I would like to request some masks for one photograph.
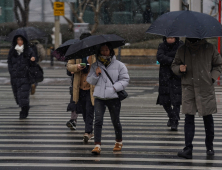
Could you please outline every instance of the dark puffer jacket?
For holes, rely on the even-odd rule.
[[[8,68],[10,75],[12,88],[16,102],[20,107],[27,106],[29,106],[29,97],[31,86],[31,81],[29,78],[29,74],[28,70],[31,66],[35,64],[35,62],[30,61],[31,57],[35,57],[35,55],[32,50],[28,45],[28,41],[27,36],[25,32],[20,30],[19,32],[18,30],[13,40],[11,49],[10,49],[8,57]],[[17,37],[22,37],[24,41],[24,52],[19,55],[15,49],[15,47],[17,44]]]
[[[157,104],[164,105],[181,105],[182,92],[181,91],[181,78],[173,73],[171,69],[171,65],[175,57],[177,50],[183,43],[182,41],[179,41],[179,38],[176,38],[176,42],[172,44],[168,44],[166,40],[166,37],[163,38],[163,43],[160,44],[158,48],[157,56],[157,60],[160,64],[159,75],[159,95],[157,100]]]

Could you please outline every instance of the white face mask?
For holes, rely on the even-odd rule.
[[[24,45],[20,46],[17,44],[15,47],[15,49],[20,56],[21,52],[22,54],[24,50]]]

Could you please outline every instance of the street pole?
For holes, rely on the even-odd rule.
[[[60,44],[59,43],[60,39],[59,41],[60,26],[60,16],[55,16],[55,49],[59,47]],[[59,0],[56,0],[56,2],[59,2]]]
[[[218,20],[221,24],[221,0],[219,0],[218,9],[218,14],[219,12],[218,19]],[[218,37],[218,51],[220,55],[221,53],[221,37]],[[218,78],[218,85],[220,85],[220,75]]]

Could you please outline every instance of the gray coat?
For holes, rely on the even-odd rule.
[[[93,95],[94,97],[102,99],[111,99],[118,98],[117,92],[121,91],[125,89],[129,83],[129,79],[128,71],[125,65],[121,62],[115,59],[117,58],[114,56],[109,66],[105,67],[102,63],[98,62],[92,64],[90,71],[87,78],[87,82],[92,85],[95,85],[95,87]],[[97,76],[96,73],[96,68],[99,66],[101,68],[102,72],[100,76]],[[103,69],[105,69],[108,73],[112,79],[114,83],[114,86],[107,76]],[[116,91],[114,89],[115,87]]]
[[[214,87],[214,83],[220,75],[222,70],[222,59],[217,50],[213,45],[209,43],[204,39],[194,44],[193,44],[186,40],[186,44],[185,63],[187,66],[187,74],[182,74],[179,67],[184,63],[184,57],[185,45],[181,46],[178,50],[172,65],[172,69],[175,74],[181,76],[182,84],[182,113],[184,114],[195,115],[198,110],[199,115],[202,116],[210,115],[217,112],[216,100]]]

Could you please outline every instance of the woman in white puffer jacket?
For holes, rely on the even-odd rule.
[[[113,151],[120,151],[122,147],[122,127],[120,121],[120,116],[121,102],[116,93],[125,89],[129,83],[129,79],[128,71],[125,65],[121,62],[116,59],[114,51],[110,43],[106,43],[98,46],[97,51],[96,58],[97,56],[97,62],[92,65],[90,71],[87,78],[87,82],[90,84],[95,85],[93,96],[95,97],[95,103],[94,107],[95,111],[95,118],[94,133],[95,137],[94,139],[96,147],[91,152],[95,154],[100,154],[101,148],[101,135],[102,131],[103,119],[106,107],[107,106],[109,110],[113,125],[115,130],[116,137],[116,141]],[[106,74],[104,70],[106,70],[109,75],[114,83],[114,84],[110,81]]]

